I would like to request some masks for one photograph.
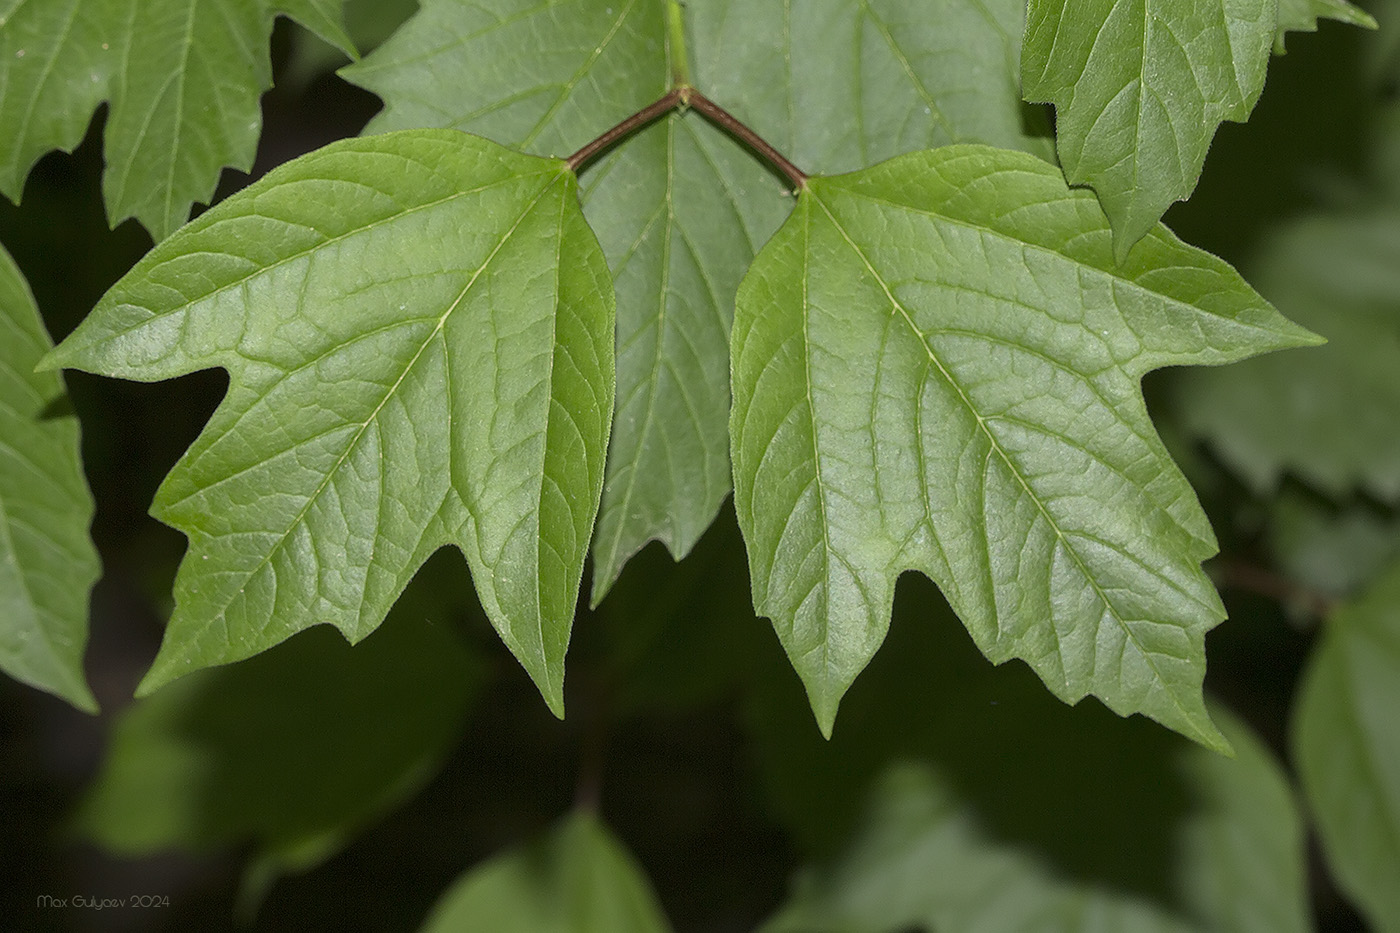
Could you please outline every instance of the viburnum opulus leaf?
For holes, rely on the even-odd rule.
[[[191,544],[175,583],[176,609],[143,693],[193,669],[243,659],[313,624],[330,623],[356,642],[375,628],[423,560],[446,543],[464,551],[486,613],[557,713],[562,713],[563,663],[584,559],[597,509],[613,394],[613,292],[603,256],[578,207],[575,175],[564,162],[523,155],[457,131],[423,130],[338,142],[287,164],[203,215],[145,256],[47,362],[141,381],[163,379],[214,366],[230,372],[230,390],[209,424],[158,490],[152,514],[188,534]]]
[[[1093,692],[1119,714],[1141,712],[1205,744],[1224,746],[1201,701],[1205,634],[1225,613],[1199,563],[1217,550],[1206,516],[1152,428],[1138,384],[1144,372],[1167,365],[1223,363],[1264,351],[1316,342],[1309,333],[1285,320],[1225,264],[1157,228],[1118,265],[1107,219],[1090,193],[1070,190],[1056,168],[1026,154],[977,146],[952,146],[900,157],[860,172],[808,181],[788,222],[759,255],[740,288],[732,341],[734,404],[731,425],[736,510],[747,541],[755,607],[770,618],[804,683],[823,731],[830,731],[841,696],[884,639],[897,575],[912,568],[933,577],[989,659],[1024,658],[1067,703]]]

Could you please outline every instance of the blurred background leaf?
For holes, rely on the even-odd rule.
[[[245,897],[255,900],[279,874],[313,867],[342,847],[353,834],[422,787],[457,741],[467,708],[482,686],[486,671],[451,628],[425,614],[421,600],[432,593],[420,585],[398,605],[383,628],[355,649],[329,627],[317,627],[248,662],[197,673],[128,708],[116,722],[105,765],[74,816],[73,831],[119,854],[138,856],[171,849],[196,851],[251,842],[255,859],[246,877]]]
[[[640,866],[593,813],[578,810],[561,820],[545,837],[515,851],[505,853],[471,869],[444,896],[423,928],[426,933],[668,933],[670,928]]]
[[[1363,597],[1339,610],[1326,624],[1299,691],[1293,723],[1292,750],[1328,861],[1342,887],[1361,906],[1377,933],[1400,930],[1400,799],[1400,599],[1400,563],[1394,563]]]

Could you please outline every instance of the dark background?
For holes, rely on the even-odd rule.
[[[555,721],[471,601],[465,565],[457,555],[440,554],[413,587],[438,587],[450,595],[443,618],[494,672],[464,725],[459,744],[423,789],[317,869],[275,883],[256,914],[255,930],[415,930],[438,895],[465,867],[546,828],[580,796],[598,797],[603,815],[646,867],[677,930],[749,931],[778,905],[802,856],[823,851],[853,817],[855,791],[881,750],[831,767],[829,808],[820,826],[797,826],[766,787],[773,772],[763,740],[777,722],[803,733],[795,742],[821,744],[773,632],[748,609],[742,547],[728,513],[679,569],[653,544],[628,570],[601,613],[579,612],[569,663],[569,721]],[[64,824],[101,765],[112,725],[156,651],[184,538],[145,515],[159,481],[200,430],[227,385],[220,371],[153,385],[67,373],[73,403],[84,425],[84,463],[98,506],[93,531],[106,571],[94,592],[87,672],[103,712],[95,718],[8,679],[0,679],[0,929],[215,930],[231,927],[246,847],[125,859],[71,837]],[[1292,35],[1289,54],[1273,63],[1264,97],[1248,125],[1222,127],[1196,196],[1167,219],[1185,239],[1238,263],[1272,224],[1361,186],[1395,103],[1396,89],[1368,71],[1368,34],[1329,23],[1318,35]],[[0,199],[0,238],[25,272],[55,340],[69,332],[102,294],[151,244],[134,221],[108,231],[99,194],[103,111],[75,154],[50,154],[32,173],[20,208]],[[930,584],[904,579],[889,644],[857,683],[837,725],[838,738],[925,690],[916,658],[936,649],[947,677],[974,677],[998,696],[1072,729],[1120,731],[1151,762],[1159,729],[1138,719],[1125,725],[1091,701],[1062,714],[1020,663],[990,672]],[[1228,588],[1229,621],[1210,634],[1208,689],[1249,721],[1283,761],[1289,701],[1314,634],[1271,595]],[[265,127],[253,176],[226,171],[221,197],[280,162],[360,130],[379,105],[375,97],[315,68],[302,33],[281,20],[272,41],[278,86],[264,97]],[[1203,499],[1230,560],[1268,564],[1257,539],[1261,507],[1202,451],[1194,450]],[[66,896],[169,895],[170,908],[144,911],[39,911],[34,892]],[[1313,851],[1313,904],[1322,931],[1360,930],[1363,925],[1333,889]],[[639,605],[666,588],[680,595],[666,620],[639,634],[608,604]],[[1144,806],[1172,813],[1171,788],[1154,784]],[[1000,719],[985,723],[990,748],[1019,734]],[[1069,784],[1084,774],[1068,759],[1046,765]],[[1148,381],[1149,400],[1158,397],[1167,374]]]

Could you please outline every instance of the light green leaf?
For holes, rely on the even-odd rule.
[[[1070,184],[1092,186],[1113,224],[1116,256],[1121,260],[1132,245],[1149,232],[1170,204],[1194,191],[1215,128],[1224,120],[1245,121],[1263,87],[1265,72],[1278,24],[1275,0],[1035,0],[1030,0],[1022,65],[1023,91],[1027,100],[1054,103],[1057,109],[1058,154]]]
[[[566,818],[544,838],[530,846],[494,858],[470,870],[444,895],[423,927],[424,933],[662,933],[671,929],[640,866],[594,814],[579,811]]]
[[[1316,32],[1319,19],[1330,19],[1370,29],[1376,29],[1378,24],[1370,14],[1345,0],[1278,0],[1278,22],[1274,50],[1276,54],[1284,54],[1286,33],[1292,31]]]
[[[88,595],[100,572],[98,557],[87,532],[95,509],[82,472],[78,421],[61,408],[66,403],[62,379],[56,374],[36,374],[33,368],[52,346],[27,285],[8,253],[0,246],[0,669],[21,681],[60,696],[80,709],[96,713],[97,704],[83,676],[83,655],[88,635]]]
[[[139,856],[174,850],[201,852],[251,841],[264,870],[303,870],[339,851],[352,835],[421,787],[457,740],[466,708],[483,682],[483,669],[439,618],[429,619],[404,607],[374,636],[353,649],[326,628],[303,634],[266,654],[238,665],[197,673],[124,711],[117,721],[103,768],[74,816],[76,833],[120,855]]]
[[[1273,233],[1246,268],[1253,282],[1291,316],[1329,339],[1328,346],[1285,357],[1259,360],[1224,370],[1193,373],[1177,379],[1176,394],[1183,425],[1196,436],[1208,440],[1226,463],[1260,494],[1270,493],[1287,471],[1323,492],[1340,499],[1360,490],[1391,503],[1400,503],[1400,347],[1400,212],[1380,207],[1370,212],[1305,217]]]
[[[995,662],[1023,657],[1067,703],[1093,692],[1120,714],[1140,712],[1215,748],[1223,745],[1201,704],[1205,633],[1224,611],[1198,564],[1217,549],[1204,513],[1152,428],[1138,385],[1144,372],[1165,365],[1219,364],[1268,350],[1309,343],[1310,334],[1284,320],[1224,264],[1156,228],[1120,267],[1113,259],[1108,224],[1089,193],[1070,191],[1055,168],[1026,154],[975,146],[956,146],[904,156],[862,172],[810,181],[789,221],[759,255],[740,289],[732,342],[734,402],[731,424],[736,511],[747,542],[755,606],[770,618],[806,686],[819,723],[829,733],[840,697],[885,638],[895,578],[909,568],[934,578],[985,654]]]
[[[1153,864],[1164,858],[1162,886],[1177,895],[1165,904],[1148,893],[1115,886],[1093,877],[1066,876],[1039,851],[1001,839],[961,786],[926,763],[892,766],[875,785],[857,836],[832,864],[806,870],[792,899],[764,929],[765,933],[885,933],[892,930],[962,931],[966,933],[1035,930],[1045,933],[1182,933],[1211,930],[1305,933],[1307,929],[1302,823],[1285,776],[1259,740],[1218,710],[1214,710],[1238,755],[1233,761],[1197,747],[1179,747],[1162,762],[1191,801],[1169,829],[1173,851],[1119,853]],[[1102,801],[1112,819],[1132,819],[1117,799]],[[1026,776],[1033,782],[1034,764],[1026,762]]]
[[[613,299],[605,261],[577,206],[575,177],[562,162],[522,155],[461,133],[434,129],[339,142],[293,161],[208,212],[143,258],[48,361],[125,378],[155,381],[210,367],[225,367],[232,379],[225,401],[158,491],[152,514],[188,534],[192,543],[175,583],[176,608],[158,658],[140,687],[143,694],[191,670],[246,658],[313,624],[331,623],[355,643],[375,628],[421,562],[445,543],[464,551],[486,613],[558,715],[562,713],[563,664],[583,563],[600,493],[613,389]]]
[[[777,0],[692,4],[684,9],[689,44],[668,42],[667,15],[680,7],[657,0],[564,0],[557,2],[435,0],[378,52],[342,73],[385,98],[386,108],[369,129],[451,126],[544,154],[564,155],[665,92],[673,73],[692,73],[699,87],[810,168],[831,171],[856,168],[897,153],[965,139],[1026,148],[1050,157],[1049,142],[1026,131],[1017,88],[1023,6],[1016,0],[942,0],[932,5],[886,0],[824,0],[794,5]],[[725,427],[729,403],[727,340],[735,290],[754,253],[792,208],[779,183],[757,162],[694,113],[668,116],[586,175],[585,210],[606,251],[618,291],[618,402],[596,543],[593,600],[600,601],[628,559],[649,540],[660,539],[680,559],[709,525],[731,486]],[[520,48],[530,53],[529,86],[520,80]]]
[[[1331,869],[1342,889],[1358,904],[1379,933],[1400,929],[1400,824],[1400,730],[1395,713],[1400,709],[1400,564],[1395,564],[1364,597],[1329,618],[1303,678],[1294,715],[1291,742],[1300,777]]]
[[[70,151],[81,141],[95,108],[106,100],[111,106],[106,122],[104,196],[112,225],[134,216],[159,240],[186,221],[193,201],[209,202],[224,165],[246,170],[252,166],[261,120],[257,96],[272,83],[266,46],[274,15],[287,14],[349,53],[353,49],[340,24],[340,0],[15,0],[0,0],[0,192],[18,202],[28,171],[42,155],[55,148]]]

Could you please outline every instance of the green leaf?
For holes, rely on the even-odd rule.
[[[88,635],[88,595],[100,572],[98,557],[87,532],[95,509],[82,472],[77,419],[62,409],[66,402],[63,380],[56,374],[36,374],[33,368],[52,346],[27,285],[7,251],[0,247],[0,669],[21,681],[61,697],[84,711],[97,712],[97,704],[83,676],[83,655]]]
[[[264,871],[303,870],[329,857],[378,816],[411,795],[429,779],[458,738],[465,710],[484,680],[482,664],[466,652],[449,627],[404,607],[375,635],[353,649],[328,629],[308,632],[259,657],[234,666],[197,673],[124,711],[117,721],[103,768],[76,813],[74,827],[80,835],[126,857],[176,850],[199,852],[251,841]]]
[[[186,221],[193,201],[209,202],[224,165],[246,170],[252,166],[261,119],[257,96],[272,83],[266,45],[275,14],[287,14],[347,52],[354,50],[340,23],[339,0],[29,0],[0,0],[0,157],[0,192],[18,202],[28,171],[41,156],[54,148],[71,151],[81,140],[94,110],[104,101],[111,102],[105,130],[107,168],[103,191],[111,224],[135,216],[159,241]]]
[[[1179,775],[1183,792],[1195,800],[1171,828],[1176,850],[1169,853],[1132,852],[1139,860],[1169,855],[1164,886],[1182,893],[1171,903],[1091,877],[1066,877],[1042,853],[1001,839],[962,787],[934,767],[923,763],[892,766],[873,787],[869,807],[855,839],[833,863],[804,872],[792,899],[764,929],[765,933],[884,933],[891,930],[968,931],[1036,930],[1045,933],[1109,930],[1119,933],[1186,933],[1198,930],[1307,931],[1302,825],[1286,777],[1259,740],[1216,709],[1238,757],[1233,761],[1199,748],[1180,747],[1162,763]],[[1118,819],[1128,817],[1117,800],[1104,801]],[[1028,777],[1036,766],[1026,761]]]
[[[188,534],[192,543],[175,583],[176,609],[142,694],[196,668],[240,660],[317,623],[331,623],[355,643],[376,627],[419,565],[444,543],[463,550],[487,615],[558,714],[562,714],[563,664],[581,573],[599,497],[613,390],[613,298],[603,257],[578,208],[575,177],[562,162],[522,155],[461,133],[434,129],[339,142],[293,161],[206,213],[142,259],[48,362],[142,381],[164,379],[213,366],[227,369],[232,380],[225,401],[158,491],[152,514]]]
[[[1291,744],[1306,797],[1312,810],[1330,868],[1343,890],[1358,904],[1379,933],[1400,930],[1400,889],[1394,881],[1400,874],[1400,733],[1395,716],[1400,707],[1400,564],[1395,564],[1364,597],[1329,618],[1303,678],[1294,715]]]
[[[725,426],[728,406],[727,335],[737,283],[759,244],[779,225],[787,206],[764,167],[696,115],[669,115],[590,173],[584,194],[589,218],[605,249],[618,292],[617,374],[618,403],[594,553],[594,602],[599,602],[629,557],[651,538],[660,538],[677,558],[688,553],[730,490]],[[656,0],[581,0],[543,5],[507,0],[473,4],[433,1],[385,46],[343,74],[384,97],[387,106],[369,130],[427,125],[455,127],[545,154],[565,155],[666,92],[674,61],[678,66],[686,50],[667,48],[666,5]],[[521,47],[534,56],[525,82],[518,67]]]
[[[572,0],[542,5],[515,0],[435,0],[378,52],[341,73],[385,98],[386,108],[369,130],[441,125],[463,129],[544,154],[564,155],[665,92],[673,73],[693,72],[700,87],[810,169],[843,170],[906,151],[964,139],[1026,148],[1050,158],[1048,141],[1024,129],[1016,60],[1024,10],[1018,0],[941,0],[933,5],[883,1],[823,0],[793,14],[782,0],[692,4],[684,9],[690,43],[668,42],[667,15],[679,6],[654,0]],[[761,165],[698,116],[670,115],[620,149],[586,176],[585,209],[610,261],[618,293],[618,402],[595,548],[593,602],[599,603],[628,559],[650,540],[660,539],[677,559],[688,553],[731,489],[726,426],[729,403],[727,339],[736,287],[756,251],[792,208],[777,182]],[[528,83],[520,78],[520,48],[532,54]]]
[[[496,857],[470,870],[444,895],[423,927],[424,933],[630,933],[662,933],[671,929],[640,866],[594,814],[580,811],[571,814],[542,839],[525,848]]]
[[[1139,388],[1140,376],[1158,366],[1223,363],[1262,351],[1310,343],[1311,335],[1284,320],[1227,266],[1158,228],[1119,266],[1113,261],[1108,224],[1089,193],[1070,191],[1054,167],[1025,154],[974,146],[954,146],[898,158],[866,171],[810,181],[789,221],[759,255],[740,289],[732,342],[734,402],[731,424],[736,510],[747,542],[755,606],[770,618],[805,685],[821,728],[829,733],[840,697],[885,638],[895,578],[909,568],[934,578],[985,654],[995,662],[1023,657],[1067,703],[1093,692],[1120,714],[1140,712],[1215,748],[1223,745],[1202,705],[1203,634],[1225,614],[1199,563],[1217,547],[1191,489],[1152,429]]]
[[[1194,373],[1177,380],[1177,401],[1184,426],[1196,436],[1208,440],[1226,463],[1260,494],[1270,493],[1286,471],[1338,499],[1360,490],[1391,503],[1400,503],[1400,319],[1395,303],[1400,291],[1400,212],[1383,207],[1368,212],[1304,217],[1272,234],[1246,268],[1262,293],[1275,299],[1291,317],[1328,338],[1328,346],[1280,358],[1259,360],[1225,370]]]
[[[1260,93],[1278,22],[1275,0],[1090,0],[1030,0],[1022,66],[1025,99],[1056,104],[1058,153],[1070,184],[1092,186],[1113,224],[1117,258],[1152,229],[1170,203],[1187,197],[1194,189],[1216,127],[1224,120],[1245,121]]]
[[[806,171],[824,174],[852,171],[907,152],[960,142],[976,142],[1029,151],[1048,159],[1054,158],[1047,125],[1020,103],[1020,42],[1026,10],[1022,0],[924,0],[818,0],[794,6],[789,0],[721,0],[687,7],[694,37],[696,84],[712,99],[723,104]]]
[[[280,86],[291,84],[304,92],[312,80],[345,64],[349,48],[364,52],[376,48],[385,41],[418,10],[418,0],[343,0],[343,15],[345,32],[352,44],[346,49],[310,33],[303,33],[297,37],[289,59],[279,79]]]
[[[1373,16],[1345,0],[1278,0],[1278,22],[1274,50],[1276,54],[1285,54],[1285,33],[1292,31],[1315,32],[1319,27],[1318,20],[1330,19],[1374,30],[1379,27]]]

